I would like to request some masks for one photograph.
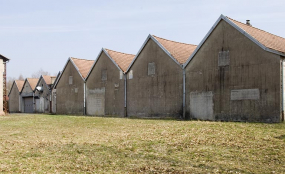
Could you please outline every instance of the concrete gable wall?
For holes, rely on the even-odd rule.
[[[103,52],[102,52],[91,72],[86,82],[86,99],[87,115],[111,115],[124,116],[124,78],[123,75],[121,80],[120,78],[120,71],[117,67],[107,55]],[[107,73],[107,80],[102,80],[102,73]]]
[[[57,106],[57,114],[72,114],[83,115],[84,107],[83,103],[84,101],[84,82],[81,76],[80,76],[78,72],[71,62],[69,60],[66,67],[62,73],[62,75],[58,82],[56,89],[57,94],[56,98]],[[72,76],[73,78],[73,84],[69,85],[69,77]]]
[[[180,117],[182,114],[182,76],[183,72],[181,67],[170,58],[154,41],[150,39],[147,43],[134,63],[128,73],[128,78],[132,72],[133,76],[133,79],[127,79],[127,110],[128,116],[151,117]],[[148,75],[148,67],[149,63],[155,63],[155,75]]]
[[[24,86],[23,84],[23,89],[21,93],[22,97],[23,96],[27,95],[32,96],[33,90],[28,82],[29,81],[25,81]]]
[[[13,86],[10,92],[9,99],[9,110],[11,113],[20,112],[19,103],[19,93],[16,83],[14,82]]]
[[[211,120],[249,121],[263,121],[276,122],[280,121],[280,56],[265,51],[227,23],[222,20],[213,31],[197,53],[190,62],[186,68],[186,115],[193,118]],[[218,66],[219,51],[229,51],[229,66]],[[191,107],[191,100],[195,106],[195,102],[206,101],[199,109],[195,109],[195,107]],[[203,114],[203,110],[209,110],[207,112]]]

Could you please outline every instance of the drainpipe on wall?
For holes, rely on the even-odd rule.
[[[34,108],[36,108],[35,104],[34,95],[34,91],[33,94],[33,113],[34,113],[36,109]]]
[[[128,75],[124,74],[124,117],[127,117],[127,76]]]
[[[282,105],[281,109],[282,107],[281,116],[281,121],[284,121],[284,69],[283,71],[284,63],[284,59],[281,59],[281,96],[282,100],[281,105]]]
[[[86,83],[84,80],[84,106],[83,115],[86,115]]]
[[[186,97],[185,94],[186,96],[185,89],[185,84],[186,76],[185,69],[183,69],[183,119],[187,119],[185,118],[186,114],[186,112],[185,108],[186,110],[185,106],[186,100],[185,101]]]
[[[21,95],[19,93],[19,112],[21,112],[22,108],[21,103],[22,103],[21,99]],[[10,104],[10,103],[9,102],[9,104]]]

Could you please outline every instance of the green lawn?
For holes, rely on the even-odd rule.
[[[222,122],[187,121],[111,118],[72,116],[14,114],[0,117],[0,173],[108,173],[285,173],[285,124],[238,123]]]

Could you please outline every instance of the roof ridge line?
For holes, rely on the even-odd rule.
[[[151,36],[155,37],[168,41],[182,44],[189,45],[196,46],[198,45],[186,43],[176,41],[170,40],[163,38],[153,35]]]
[[[282,37],[269,32],[256,27],[247,25],[248,24],[244,24],[244,23],[237,20],[231,18],[227,16],[225,17],[227,18],[234,21],[238,22],[249,27],[252,27],[253,28],[261,31],[275,36],[278,37],[283,38],[281,39],[285,39],[285,38]],[[241,29],[245,31],[245,30],[241,28]]]
[[[72,59],[76,59],[83,60],[92,61],[94,60],[84,59],[80,58],[70,57]]]
[[[103,48],[107,51],[111,51],[123,54],[130,55],[134,55],[135,57],[135,54],[123,53],[124,52],[115,51],[107,48]]]

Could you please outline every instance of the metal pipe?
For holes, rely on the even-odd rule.
[[[282,103],[281,101],[282,106],[281,109],[282,107],[281,116],[281,121],[284,121],[284,59],[281,59],[281,91]]]
[[[35,97],[34,92],[33,90],[33,113],[34,113],[36,109],[34,97]]]
[[[84,80],[84,108],[83,115],[86,115],[86,83]]]
[[[186,77],[185,69],[183,69],[183,119],[187,119],[185,118],[186,114],[186,112],[185,108],[186,110],[185,106],[186,100],[184,99],[186,99],[185,95],[186,95],[185,91],[185,87]]]
[[[127,117],[127,76],[128,75],[124,74],[124,116]]]

